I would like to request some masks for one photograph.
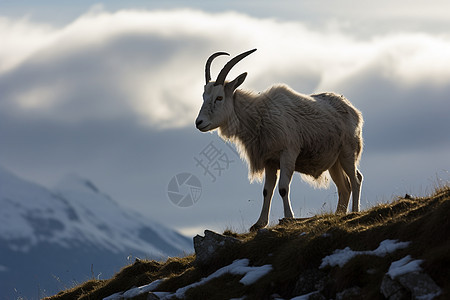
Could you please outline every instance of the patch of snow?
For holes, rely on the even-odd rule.
[[[235,274],[241,274],[246,272],[245,276],[239,282],[245,285],[250,285],[254,283],[274,269],[271,265],[262,265],[264,266],[256,267],[245,267],[239,270],[233,270],[237,273],[232,273]]]
[[[122,296],[123,292],[117,292],[119,293],[115,293],[107,297],[103,298],[103,300],[117,300],[122,299]]]
[[[131,298],[135,297],[144,293],[147,293],[155,289],[159,286],[160,283],[164,281],[164,279],[160,279],[154,281],[149,284],[139,287],[134,288],[125,292],[122,296],[122,297],[127,298]]]
[[[386,240],[381,242],[378,248],[373,251],[373,255],[378,256],[384,256],[387,254],[395,252],[396,250],[405,248],[409,246],[410,242],[400,242],[397,240]]]
[[[392,262],[392,263],[387,274],[393,279],[401,275],[414,272],[421,272],[422,270],[420,266],[420,264],[424,261],[422,260],[413,260],[410,255],[407,255],[407,256],[397,261]]]
[[[320,268],[323,268],[329,265],[330,266],[334,266],[338,265],[341,267],[344,265],[351,259],[355,256],[358,255],[358,251],[352,251],[349,247],[345,247],[347,248],[335,250],[332,255],[327,256],[322,259],[322,264],[321,262]]]
[[[163,298],[170,296],[168,295],[173,295],[169,292],[151,292],[159,298],[157,299],[165,299]]]
[[[312,296],[319,293],[318,291],[316,291],[303,295],[292,298],[289,300],[307,300]]]
[[[377,249],[369,251],[354,251],[347,247],[343,249],[338,249],[332,254],[323,258],[321,263],[320,268],[323,268],[327,266],[337,266],[342,267],[349,261],[354,257],[358,255],[372,255],[381,257],[386,255],[386,254],[394,252],[399,249],[406,248],[411,242],[400,242],[397,240],[383,240]]]
[[[102,299],[104,300],[110,300],[127,299],[135,297],[140,295],[146,293],[150,292],[158,287],[160,283],[164,281],[164,279],[159,279],[152,282],[151,283],[140,287],[136,287],[124,292],[122,292],[116,293],[105,298]]]

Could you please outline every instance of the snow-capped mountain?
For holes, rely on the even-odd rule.
[[[77,282],[83,281],[94,276],[104,278],[110,276],[127,263],[127,257],[136,257],[157,259],[192,252],[192,244],[191,240],[170,229],[149,220],[120,206],[107,195],[103,193],[91,182],[76,175],[68,175],[54,188],[50,190],[37,184],[19,178],[0,166],[0,299],[14,299],[21,296],[28,298],[36,298],[52,294]]]

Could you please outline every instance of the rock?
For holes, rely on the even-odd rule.
[[[396,278],[400,283],[403,286],[411,292],[413,299],[432,299],[441,294],[441,290],[433,280],[428,274],[416,272],[411,272],[413,273],[409,273],[401,275]]]
[[[233,237],[222,235],[209,230],[204,231],[205,237],[198,235],[193,238],[194,247],[196,256],[195,263],[201,265],[208,264],[215,255],[218,250],[234,245],[242,243],[240,240]]]
[[[322,293],[318,291],[315,291],[310,293],[297,296],[291,299],[299,299],[316,300],[327,300],[327,299]],[[273,298],[276,299],[283,299],[281,298]]]
[[[398,276],[393,279],[387,274],[384,277],[380,289],[381,293],[389,300],[414,299],[433,299],[441,294],[441,290],[429,275],[421,272],[412,272],[404,274]]]
[[[386,274],[383,278],[380,288],[380,292],[382,293],[384,297],[390,300],[397,300],[410,299],[410,293],[398,282],[394,280],[389,276]]]
[[[327,279],[327,277],[325,273],[317,269],[310,269],[301,273],[301,274],[295,285],[293,293],[295,295],[303,295],[317,291],[322,291],[325,286]]]
[[[327,300],[327,299],[324,295],[319,292],[314,292],[309,295],[308,300]]]
[[[362,298],[361,293],[361,288],[357,286],[350,288],[336,294],[336,300],[349,300],[353,299],[357,300]]]

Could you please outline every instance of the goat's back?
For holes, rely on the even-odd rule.
[[[346,98],[342,95],[340,95],[333,93],[328,92],[326,93],[314,94],[310,96],[318,101],[323,102],[329,105],[337,112],[347,120],[352,122],[353,124],[358,125],[362,125],[363,121],[361,112],[353,106],[353,104]]]

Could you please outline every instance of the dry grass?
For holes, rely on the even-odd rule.
[[[353,213],[341,216],[330,214],[319,215],[308,219],[294,220],[282,220],[279,225],[255,233],[237,234],[229,230],[223,233],[244,240],[244,244],[221,250],[213,264],[203,267],[197,267],[194,263],[195,257],[171,258],[165,262],[139,261],[123,269],[112,278],[104,281],[91,280],[68,291],[64,291],[48,299],[99,299],[117,292],[124,291],[134,286],[140,286],[161,278],[167,278],[157,290],[173,292],[179,288],[198,281],[209,274],[239,258],[249,258],[252,265],[272,264],[274,270],[250,287],[239,283],[240,276],[225,275],[199,287],[189,290],[186,295],[186,299],[228,299],[245,295],[250,299],[269,299],[270,295],[277,294],[285,298],[295,297],[295,287],[300,275],[309,270],[317,270],[323,257],[331,254],[334,250],[349,247],[354,250],[372,250],[378,247],[380,242],[387,239],[394,239],[411,242],[409,247],[380,258],[366,255],[357,256],[343,267],[328,267],[322,270],[327,276],[324,293],[327,298],[334,298],[337,292],[356,285],[361,288],[365,299],[382,299],[379,289],[381,281],[391,262],[408,255],[426,261],[421,265],[443,290],[442,299],[450,298],[450,187],[439,187],[432,196],[419,198],[399,198],[389,204],[382,204],[360,213]]]

